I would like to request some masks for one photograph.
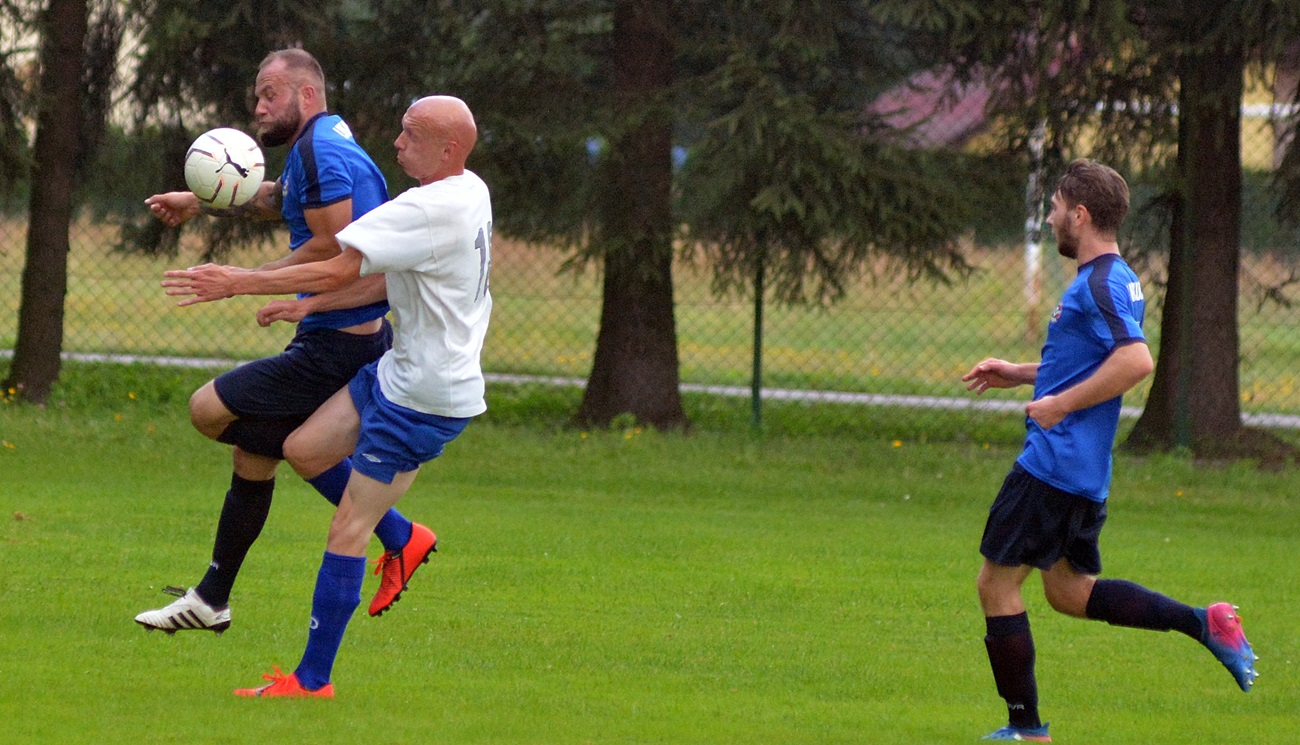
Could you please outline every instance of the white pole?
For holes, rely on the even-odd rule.
[[[1026,340],[1032,342],[1040,338],[1040,310],[1042,290],[1041,243],[1044,214],[1042,175],[1042,166],[1046,124],[1041,119],[1031,133],[1029,139],[1030,165],[1026,190],[1025,250],[1024,291],[1026,306]]]

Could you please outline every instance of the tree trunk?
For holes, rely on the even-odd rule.
[[[1200,456],[1232,450],[1242,429],[1239,388],[1238,293],[1242,179],[1240,148],[1244,55],[1239,37],[1182,60],[1179,106],[1178,197],[1172,228],[1169,285],[1161,325],[1161,349],[1149,400],[1128,442],[1138,448],[1189,446]],[[1203,8],[1205,13],[1232,12],[1228,9]]]
[[[659,428],[681,428],[687,424],[680,397],[672,276],[671,149],[672,114],[666,97],[673,78],[674,57],[671,4],[654,0],[620,0],[615,3],[613,42],[614,54],[613,91],[618,132],[611,136],[602,172],[604,180],[596,239],[604,257],[603,303],[593,365],[577,420],[584,425],[606,426],[622,413]]]
[[[67,261],[76,171],[80,150],[82,79],[88,12],[86,0],[52,0],[45,13],[42,26],[41,70],[36,135],[32,165],[26,261],[22,276],[22,292],[14,357],[4,388],[18,389],[20,398],[35,403],[45,403],[58,376],[63,338],[64,304],[67,286]]]

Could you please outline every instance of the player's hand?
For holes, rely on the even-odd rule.
[[[209,263],[183,270],[171,270],[164,273],[165,278],[161,283],[168,296],[183,296],[187,298],[177,302],[178,306],[184,306],[224,299],[234,295],[233,286],[233,276],[243,271],[235,267],[228,267]]]
[[[153,195],[144,201],[155,217],[171,227],[176,227],[191,219],[200,213],[200,204],[198,199],[193,193],[186,191],[179,191]]]
[[[1070,412],[1061,407],[1059,396],[1049,395],[1029,403],[1026,408],[1026,414],[1044,430],[1048,430],[1060,423]]]
[[[269,303],[258,310],[256,318],[260,326],[266,327],[277,321],[282,321],[296,323],[302,320],[309,313],[308,304],[301,300],[277,300]]]
[[[967,389],[975,391],[979,396],[991,388],[1011,388],[1020,385],[1024,382],[1016,378],[1017,365],[1000,359],[988,358],[975,365],[961,380],[967,383]]]

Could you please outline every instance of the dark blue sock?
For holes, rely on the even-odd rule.
[[[1023,612],[1009,616],[987,617],[985,642],[998,693],[1007,703],[1009,725],[1022,728],[1036,728],[1041,726],[1038,708],[1038,695],[1034,668],[1036,654],[1027,614]]]
[[[352,471],[350,458],[344,458],[339,464],[306,481],[331,503],[337,507],[340,503],[346,486]]]
[[[263,481],[250,481],[232,473],[231,487],[225,498],[217,527],[211,561],[207,571],[196,587],[198,594],[209,604],[215,607],[222,607],[228,604],[230,594],[244,560],[263,528],[268,518],[274,487],[274,479]]]
[[[386,551],[400,551],[409,541],[411,533],[411,522],[391,507],[384,515],[376,526],[374,532],[381,542]],[[307,481],[312,486],[336,507],[340,502],[352,471],[352,464],[348,457],[335,466]]]
[[[301,684],[309,690],[316,690],[329,683],[333,665],[349,620],[361,601],[360,592],[365,571],[365,558],[339,555],[326,551],[321,565],[313,597],[311,623],[307,645],[295,674]]]
[[[1189,606],[1129,581],[1108,579],[1096,581],[1086,607],[1086,614],[1089,619],[1104,621],[1112,625],[1162,631],[1177,630],[1199,641],[1202,625],[1193,608]]]

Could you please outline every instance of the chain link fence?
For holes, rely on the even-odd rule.
[[[909,282],[884,264],[851,285],[843,301],[829,308],[767,307],[761,346],[763,423],[801,432],[876,429],[881,437],[927,436],[939,430],[960,437],[1017,436],[1026,391],[996,391],[977,399],[960,384],[960,376],[983,356],[1036,360],[1055,301],[1074,275],[1073,263],[1059,258],[1049,240],[1040,259],[1028,253],[1022,241],[982,246],[971,240],[965,250],[976,272],[950,282]],[[192,235],[182,240],[179,257],[148,257],[119,252],[116,225],[83,217],[72,232],[64,352],[76,356],[114,356],[220,366],[279,352],[293,332],[287,324],[261,329],[253,318],[263,299],[241,298],[181,309],[158,286],[163,270],[198,263],[204,247]],[[483,362],[490,377],[489,399],[525,391],[532,399],[554,397],[556,408],[575,407],[592,362],[601,300],[599,271],[562,272],[566,256],[555,249],[496,240],[491,288],[496,302]],[[1265,187],[1280,146],[1276,108],[1248,106],[1242,153],[1247,168],[1240,311],[1242,409],[1250,423],[1289,429],[1300,425],[1300,386],[1295,378],[1300,314],[1288,299],[1289,286],[1300,280],[1300,236],[1274,223]],[[714,296],[707,267],[682,260],[675,267],[676,318],[682,382],[690,418],[699,426],[744,426],[756,417],[751,395],[754,344],[752,299]],[[15,345],[26,233],[22,214],[0,221],[0,355]],[[1163,268],[1158,258],[1140,263],[1148,300],[1147,333],[1158,355]],[[280,256],[288,242],[282,238],[271,245],[240,250],[227,261],[250,267]],[[1006,196],[1013,222],[1023,222],[1024,192]],[[1126,413],[1132,417],[1144,403],[1144,387],[1126,396]]]

